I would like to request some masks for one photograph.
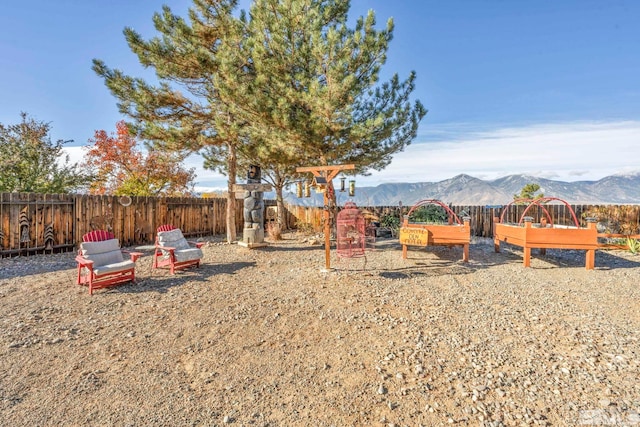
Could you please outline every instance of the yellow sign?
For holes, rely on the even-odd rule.
[[[420,228],[404,227],[400,227],[399,238],[401,245],[420,246],[428,246],[428,242],[429,232],[427,229]]]

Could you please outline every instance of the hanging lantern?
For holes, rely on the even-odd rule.
[[[297,182],[296,183],[296,197],[298,198],[302,198],[303,194],[303,188],[302,183],[303,182],[299,181]]]
[[[311,197],[311,184],[309,181],[305,181],[304,196],[304,197],[308,198]]]
[[[355,194],[355,180],[350,180],[349,183],[349,196],[353,197]]]
[[[346,177],[342,176],[341,178],[340,176],[340,182],[341,180],[340,187],[340,192],[345,192],[345,185]]]

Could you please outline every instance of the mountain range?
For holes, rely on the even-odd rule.
[[[356,188],[355,197],[350,197],[345,193],[336,193],[339,206],[349,200],[353,201],[359,206],[395,206],[401,202],[406,206],[410,206],[421,200],[434,199],[455,205],[502,205],[513,201],[515,194],[519,194],[526,184],[538,184],[540,188],[539,192],[548,197],[557,197],[571,204],[640,204],[640,172],[629,174],[611,175],[596,181],[580,181],[570,182],[558,181],[518,174],[506,176],[495,180],[483,180],[464,174],[445,180],[437,182],[405,183],[395,183],[381,184],[377,186]],[[323,206],[323,195],[312,191],[312,198],[297,198],[295,193],[285,192],[285,198],[288,203],[306,206]]]

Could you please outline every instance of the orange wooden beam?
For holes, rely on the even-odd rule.
[[[345,165],[322,166],[300,167],[296,168],[296,172],[310,172],[317,177],[324,177],[327,182],[327,186],[331,184],[332,180],[340,171],[347,170],[351,170],[355,169],[355,164],[347,164]],[[330,228],[329,221],[330,217],[328,207],[328,196],[325,190],[324,197],[324,207],[325,209],[324,214],[325,254],[325,267],[326,271],[331,271],[330,262]]]

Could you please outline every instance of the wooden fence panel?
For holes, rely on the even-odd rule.
[[[633,234],[640,234],[640,205],[570,205],[574,212],[580,226],[586,227],[586,217],[596,217],[599,222],[599,227],[607,227],[607,232]],[[472,235],[480,237],[493,237],[493,218],[502,216],[505,206],[449,206],[457,215],[462,216],[468,215],[471,219],[470,224]],[[312,207],[290,206],[285,206],[291,217],[290,224],[303,223],[314,225],[315,231],[321,231],[322,217],[322,208]],[[560,203],[545,205],[555,224],[574,225],[570,209],[565,205]],[[379,217],[386,215],[396,216],[400,219],[411,208],[404,206],[379,206],[377,207],[365,207],[368,211]],[[511,223],[518,223],[528,205],[510,205],[504,214],[503,221]],[[527,211],[527,216],[533,216],[537,221],[544,212],[539,208],[534,206]]]
[[[287,224],[291,224],[292,228],[301,228],[303,223],[309,226],[315,231],[322,231],[324,224],[324,219],[323,217],[324,213],[323,208],[315,207],[310,207],[291,205],[286,205],[285,208],[287,211],[288,216],[287,220]]]
[[[61,194],[56,195],[46,195],[44,202],[45,209],[43,211],[46,216],[44,227],[44,232],[43,241],[45,249],[54,251],[59,250],[64,250],[71,248],[75,245],[74,234],[74,223],[73,219],[74,205],[74,201],[72,196]]]
[[[179,228],[188,236],[220,235],[226,233],[226,199],[128,197],[81,195],[47,195],[28,193],[0,193],[0,256],[13,256],[58,251],[72,251],[81,241],[83,235],[94,229],[110,230],[120,241],[122,246],[126,247],[153,243],[158,225],[170,223]],[[239,198],[236,202],[236,232],[241,234],[243,226],[243,200]]]
[[[169,223],[181,229],[189,236],[222,235],[226,233],[226,199],[212,198],[164,198],[142,197],[120,198],[112,196],[66,195],[45,195],[26,193],[0,193],[0,256],[10,256],[73,250],[81,241],[83,235],[94,229],[105,229],[113,232],[124,247],[153,243],[157,226]],[[640,205],[572,205],[581,226],[586,226],[586,217],[596,217],[603,232],[611,233],[640,234]],[[504,208],[492,206],[450,206],[458,216],[470,216],[472,236],[493,237],[493,216],[500,217]],[[286,205],[287,223],[296,228],[305,223],[318,232],[322,231],[324,223],[324,208]],[[573,224],[570,210],[563,204],[546,205],[556,224]],[[368,211],[379,217],[386,215],[397,216],[399,222],[411,207],[399,206],[366,207]],[[504,221],[517,223],[527,207],[511,205],[505,214]],[[243,226],[243,199],[236,199],[236,232],[241,234]],[[537,219],[542,213],[542,209],[532,208],[526,213]]]
[[[73,232],[73,196],[67,195],[40,195],[28,193],[0,193],[0,252],[4,255],[17,255],[32,252],[50,252],[58,250],[69,250],[74,247]]]
[[[0,193],[0,251],[4,252],[12,247],[9,242],[10,236],[10,213],[8,195],[4,193]]]
[[[638,225],[640,222],[640,205],[593,205],[584,207],[584,216],[597,218],[602,231],[608,233],[638,234],[639,230]]]

